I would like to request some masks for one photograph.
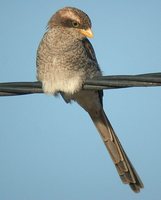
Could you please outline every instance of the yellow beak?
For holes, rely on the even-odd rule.
[[[94,36],[91,29],[90,28],[88,29],[84,30],[86,29],[80,29],[80,32],[87,37],[92,38]]]

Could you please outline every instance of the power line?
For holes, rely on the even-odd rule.
[[[119,75],[107,76],[95,77],[94,79],[86,80],[82,87],[87,90],[94,90],[111,89],[115,89],[133,87],[148,87],[161,86],[161,74],[160,72],[158,73],[153,73],[134,75]],[[0,83],[0,96],[6,96],[23,95],[41,93],[43,93],[42,85],[41,82],[36,81],[38,82],[12,82]]]

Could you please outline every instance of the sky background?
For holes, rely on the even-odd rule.
[[[41,94],[12,97],[0,97],[0,200],[7,200],[99,200],[117,199],[132,200],[161,200],[161,194],[161,87],[156,88],[134,88],[115,90],[106,90],[104,96],[104,108],[127,153],[142,179],[146,188],[138,194],[133,193],[128,186],[122,184],[100,137],[87,114],[76,104],[68,105],[61,99]],[[23,81],[36,81],[35,62],[37,47],[45,31],[46,24],[53,13],[64,6],[72,6],[77,7],[88,13],[93,23],[93,31],[95,36],[91,41],[95,49],[98,61],[105,75],[150,73],[151,72],[161,72],[161,0],[107,0],[97,1],[91,0],[87,1],[33,0],[24,1],[20,0],[0,0],[0,82]]]

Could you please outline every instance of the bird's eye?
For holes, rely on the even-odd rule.
[[[79,23],[76,21],[72,21],[72,25],[74,28],[78,28],[79,27]]]

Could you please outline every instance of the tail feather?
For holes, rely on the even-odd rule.
[[[143,188],[144,187],[142,182],[136,171],[125,152],[120,142],[111,125],[111,124],[103,110],[103,108],[98,115],[98,112],[96,116],[96,114],[89,113],[92,119],[102,138],[107,148],[119,174],[121,179],[123,183],[128,184],[134,192],[139,192],[141,188]]]

